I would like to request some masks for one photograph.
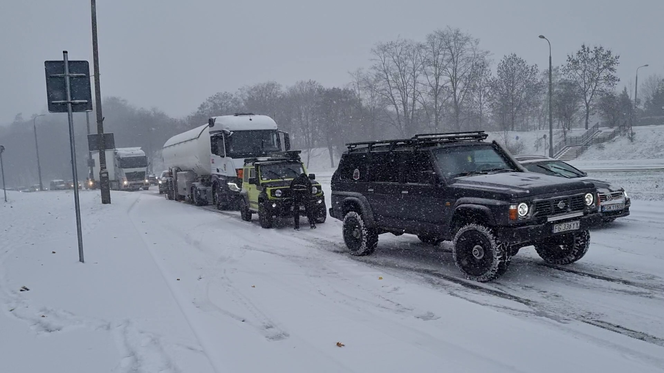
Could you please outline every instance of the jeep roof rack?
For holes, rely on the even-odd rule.
[[[258,157],[246,158],[244,161],[244,165],[248,164],[258,162],[284,161],[285,160],[297,160],[297,161],[301,160],[300,156],[301,150],[290,150],[286,151],[271,153],[264,157]]]
[[[434,133],[426,134],[417,134],[411,138],[407,139],[382,140],[374,141],[350,143],[346,144],[348,150],[352,150],[364,145],[370,151],[377,147],[388,147],[392,149],[399,146],[418,146],[418,147],[434,145],[444,143],[451,143],[463,141],[484,141],[489,135],[483,131],[470,131],[468,132]]]

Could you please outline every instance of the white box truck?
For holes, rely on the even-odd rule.
[[[187,200],[197,205],[215,204],[219,209],[238,209],[239,205],[244,159],[265,156],[272,153],[291,149],[288,134],[278,130],[276,122],[268,116],[248,113],[210,117],[208,123],[172,137],[163,146],[162,155],[165,166],[170,172],[166,180],[166,198],[173,200]]]

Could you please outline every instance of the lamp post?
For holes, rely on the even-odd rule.
[[[539,35],[539,38],[546,40],[549,46],[549,90],[548,94],[549,98],[549,157],[553,158],[553,131],[552,108],[552,63],[551,44],[549,40],[543,35]]]
[[[4,146],[0,145],[0,169],[2,173],[3,190],[4,196],[4,200],[6,204],[7,200],[6,189],[5,182],[4,171],[4,167],[2,159],[2,153],[4,152],[5,148]]]
[[[38,117],[45,116],[45,114],[38,114],[40,115],[35,115],[33,118],[33,126],[35,143],[37,160],[39,182],[39,184],[40,191],[43,191],[43,186],[41,173],[40,160],[38,146],[37,134],[36,125],[36,120]]]
[[[637,114],[637,102],[638,82],[638,70],[643,67],[647,67],[650,65],[646,64],[641,66],[637,67],[636,71],[635,80],[635,85],[634,104],[634,111],[633,115],[634,117],[634,121],[635,123],[637,118],[636,112]],[[631,128],[629,132],[632,132]],[[632,128],[633,126],[634,123],[632,123]]]

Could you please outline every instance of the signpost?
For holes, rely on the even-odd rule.
[[[2,173],[3,190],[4,196],[4,200],[6,204],[7,200],[6,189],[5,182],[4,171],[4,167],[2,159],[2,153],[4,152],[5,148],[4,146],[0,145],[0,169]]]
[[[49,112],[68,112],[68,117],[73,181],[74,185],[74,197],[78,239],[79,261],[84,263],[80,210],[77,167],[76,162],[75,141],[73,123],[73,112],[92,111],[92,103],[89,70],[89,65],[87,61],[68,61],[68,51],[63,51],[63,61],[45,61],[46,80],[48,108]]]

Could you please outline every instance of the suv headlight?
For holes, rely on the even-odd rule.
[[[594,198],[593,194],[589,193],[586,193],[584,197],[585,202],[586,206],[592,206],[594,202]]]
[[[317,194],[318,192],[318,188],[315,186],[313,186],[312,189],[312,194]]]
[[[523,203],[519,203],[517,207],[517,210],[519,217],[523,217],[527,216],[528,212],[529,212],[529,208],[528,204],[521,202]]]
[[[282,190],[278,189],[274,191],[274,196],[277,197],[282,197],[283,193]]]
[[[625,199],[629,199],[629,197],[626,191],[623,191],[623,195]]]
[[[238,192],[242,190],[241,189],[235,182],[228,182],[227,185],[229,189],[230,190],[234,192]]]

